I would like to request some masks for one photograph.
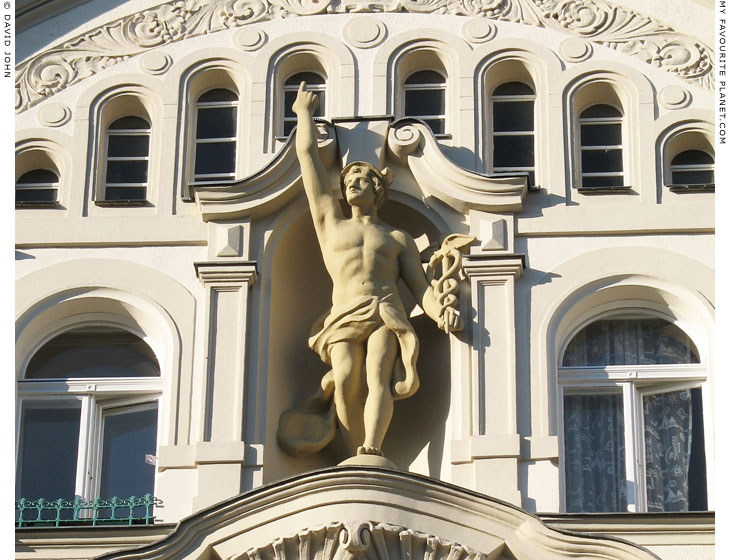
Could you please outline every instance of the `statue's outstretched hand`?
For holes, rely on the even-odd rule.
[[[312,116],[319,105],[319,99],[315,92],[306,91],[306,84],[303,80],[300,84],[297,96],[292,106],[293,112],[298,115],[305,115]]]
[[[458,311],[452,307],[445,307],[441,318],[443,322],[443,325],[438,325],[444,330],[446,334],[453,332],[461,331],[464,327],[463,321]]]

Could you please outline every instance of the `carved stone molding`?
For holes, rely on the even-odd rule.
[[[708,88],[713,87],[713,52],[710,47],[646,15],[599,0],[284,0],[174,0],[100,26],[24,61],[16,67],[16,111],[23,111],[62,90],[129,58],[163,45],[202,35],[244,26],[256,22],[280,18],[328,13],[369,12],[401,12],[445,14],[487,18],[560,30],[641,59],[647,63],[676,74],[689,82]]]
[[[358,521],[347,521],[300,531],[295,535],[284,538],[278,538],[271,543],[233,556],[225,560],[308,560],[316,558],[343,560],[354,560],[365,557],[369,560],[387,560],[395,558],[414,560],[431,560],[438,558],[453,560],[485,560],[485,555],[468,547],[403,527],[390,524]],[[501,553],[505,547],[501,545],[499,551],[487,551]],[[498,557],[490,555],[486,558]]]

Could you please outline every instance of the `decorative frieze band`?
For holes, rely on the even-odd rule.
[[[129,58],[166,44],[271,19],[326,13],[389,12],[433,13],[487,18],[567,31],[588,40],[640,58],[646,62],[707,88],[713,87],[712,48],[647,16],[601,0],[212,0],[175,0],[106,24],[26,60],[16,67],[16,111],[21,112],[62,90]]]

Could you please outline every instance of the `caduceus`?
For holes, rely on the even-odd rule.
[[[459,274],[461,267],[462,253],[466,251],[469,245],[475,241],[475,237],[461,234],[451,234],[445,238],[440,248],[431,257],[428,264],[428,276],[438,302],[441,308],[438,326],[449,335],[449,329],[443,318],[445,310],[456,305],[458,301],[456,294],[459,288]],[[436,277],[440,263],[440,276]]]

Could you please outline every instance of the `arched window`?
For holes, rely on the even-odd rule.
[[[58,198],[59,177],[56,171],[48,169],[33,169],[24,173],[16,180],[15,201],[17,206],[55,206]]]
[[[563,467],[565,508],[566,512],[607,512],[630,511],[666,512],[707,510],[707,496],[702,394],[701,385],[705,378],[698,351],[691,339],[676,325],[662,318],[627,314],[595,320],[576,333],[565,349],[559,374],[563,412]]]
[[[144,203],[147,194],[149,155],[150,126],[146,119],[136,116],[126,116],[115,120],[108,126],[106,134],[106,152],[103,193],[100,202]]]
[[[35,353],[18,383],[18,395],[21,401],[18,440],[16,495],[28,499],[63,500],[141,496],[153,493],[157,442],[158,397],[162,389],[159,364],[151,349],[138,336],[117,327],[87,326],[72,329],[52,338]]]
[[[529,173],[529,185],[535,185],[535,171],[534,116],[535,93],[530,85],[516,81],[511,81],[500,85],[493,90],[491,98],[492,104],[492,114],[491,118],[492,128],[493,157],[492,168],[495,173],[504,173],[525,172]]]
[[[201,95],[196,102],[196,124],[195,145],[194,182],[214,182],[229,181],[235,178],[236,172],[237,114],[239,102],[238,95],[229,89],[224,88],[210,89]]]
[[[440,73],[434,70],[420,70],[409,75],[405,80],[403,86],[403,100],[404,116],[417,118],[423,120],[430,127],[434,134],[444,134],[446,129],[446,78]]]
[[[714,160],[713,156],[705,151],[696,149],[689,149],[681,152],[673,157],[670,164],[671,181],[670,186],[700,186],[705,187],[714,186],[715,181],[714,176]]]
[[[283,110],[283,136],[289,136],[296,124],[296,116],[292,110],[292,106],[296,98],[299,86],[302,81],[306,82],[308,91],[314,92],[317,96],[319,100],[319,105],[313,116],[316,117],[323,117],[326,113],[326,81],[324,77],[314,72],[299,72],[287,78],[284,83],[283,88],[283,97],[284,101]]]
[[[579,131],[580,161],[580,188],[603,188],[624,186],[624,176],[622,134],[622,126],[623,114],[617,107],[607,104],[595,104],[588,107],[581,112],[578,119]]]

